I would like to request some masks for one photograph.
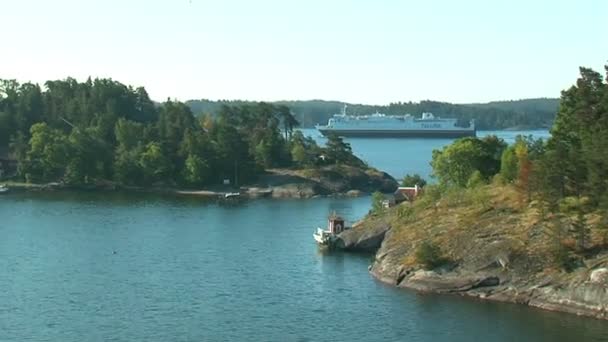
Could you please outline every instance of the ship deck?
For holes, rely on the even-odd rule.
[[[342,129],[326,129],[320,128],[318,129],[323,135],[334,134],[345,137],[384,137],[388,138],[393,137],[404,137],[427,138],[459,138],[463,137],[476,136],[476,130],[472,129],[454,130],[372,130],[358,129],[354,130]]]

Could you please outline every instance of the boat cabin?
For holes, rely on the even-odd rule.
[[[328,229],[331,234],[339,234],[345,230],[345,223],[344,219],[339,216],[335,214],[333,214],[329,217],[328,222]]]

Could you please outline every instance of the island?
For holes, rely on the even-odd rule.
[[[216,196],[236,194],[252,197],[307,197],[342,194],[354,195],[376,191],[393,191],[398,185],[392,177],[369,166],[353,154],[350,145],[337,136],[329,136],[324,147],[295,129],[299,124],[289,107],[264,102],[235,105],[223,105],[215,115],[195,115],[186,104],[169,99],[162,103],[153,102],[143,87],[135,88],[110,79],[91,79],[81,82],[69,79],[45,82],[44,89],[37,84],[0,80],[0,182],[8,182],[10,189],[36,190],[69,189],[145,191],[201,196]]]

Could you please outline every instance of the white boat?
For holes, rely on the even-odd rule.
[[[317,229],[313,234],[314,240],[321,246],[331,246],[337,238],[340,233],[347,229],[344,225],[345,221],[334,213],[328,217],[328,229],[323,229],[319,227]]]
[[[225,193],[224,196],[225,199],[237,198],[240,197],[240,192],[232,192],[230,193]]]
[[[0,194],[9,192],[9,188],[5,185],[0,185]]]
[[[336,114],[328,120],[327,125],[317,125],[316,127],[320,133],[324,135],[333,134],[346,137],[420,137],[455,138],[470,136],[475,136],[476,132],[474,120],[460,122],[457,118],[444,118],[436,117],[431,113],[422,113],[421,118],[416,118],[410,114],[400,115],[388,115],[377,112],[369,115],[346,115],[346,105],[341,114]]]
[[[314,239],[319,245],[326,246],[330,245],[333,240],[334,234],[332,234],[329,230],[325,230],[319,227],[318,227],[316,232],[312,234]]]

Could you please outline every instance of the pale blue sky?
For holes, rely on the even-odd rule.
[[[71,76],[83,81],[88,76],[109,77],[134,86],[144,85],[154,99],[163,100],[170,96],[182,100],[194,98],[266,100],[295,99],[323,99],[375,104],[430,99],[462,103],[535,97],[558,97],[560,91],[575,82],[580,64],[602,70],[608,59],[608,0],[549,1],[519,0],[504,1],[478,0],[443,1],[281,0],[227,0],[217,1],[191,0],[112,0],[98,1],[76,0],[0,0],[0,22],[3,28],[0,77],[37,82]]]

